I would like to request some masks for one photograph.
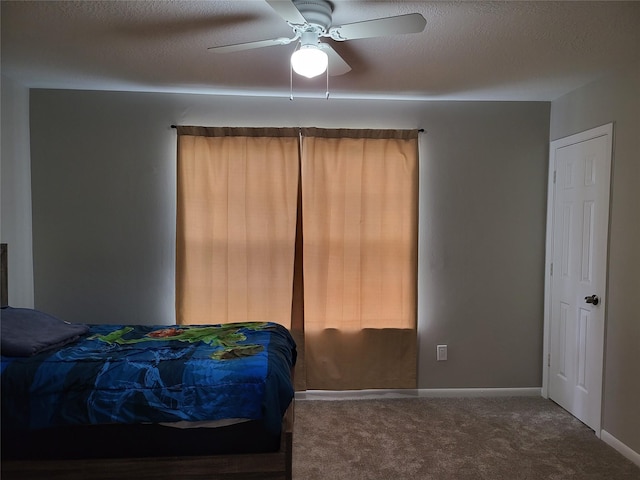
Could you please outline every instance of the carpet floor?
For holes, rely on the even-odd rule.
[[[468,480],[547,480],[575,479],[584,480],[640,480],[640,468],[596,437],[594,432],[551,401],[538,397],[456,398],[416,398],[406,399],[382,399],[323,401],[309,400],[297,401],[293,453],[293,480],[380,480],[385,479]]]

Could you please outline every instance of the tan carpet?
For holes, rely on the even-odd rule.
[[[552,402],[539,397],[503,397],[499,398],[433,398],[323,401],[297,401],[293,456],[293,480],[368,480],[389,479],[478,480],[519,479],[640,480],[640,468],[596,437],[594,432]]]

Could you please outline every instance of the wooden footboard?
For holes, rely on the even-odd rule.
[[[93,459],[63,460],[36,460],[2,461],[2,479],[47,480],[111,480],[115,479],[156,480],[197,479],[220,480],[224,479],[237,480],[292,480],[292,454],[294,411],[293,401],[284,416],[280,448],[278,452],[268,453],[202,456]]]

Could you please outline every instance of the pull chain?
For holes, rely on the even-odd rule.
[[[326,75],[326,99],[328,100],[330,95],[329,88],[329,67],[327,64]]]
[[[292,101],[294,100],[293,93],[293,89],[292,85],[293,81],[293,68],[291,62],[291,61],[289,62],[290,66],[290,101]]]

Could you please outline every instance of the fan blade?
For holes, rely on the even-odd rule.
[[[319,43],[319,48],[326,52],[328,59],[328,70],[329,76],[339,76],[351,71],[351,68],[346,62],[329,44],[325,43]]]
[[[261,48],[270,46],[281,45],[286,45],[292,42],[295,39],[291,39],[284,37],[275,39],[249,42],[229,45],[214,47],[210,47],[207,49],[219,53],[231,53],[245,50]]]
[[[292,24],[298,25],[302,25],[307,23],[306,19],[302,15],[291,0],[266,0],[267,3],[286,21]]]
[[[400,34],[415,33],[423,31],[426,24],[425,18],[418,13],[404,15],[377,19],[349,24],[330,28],[329,35],[332,39],[339,41]]]

